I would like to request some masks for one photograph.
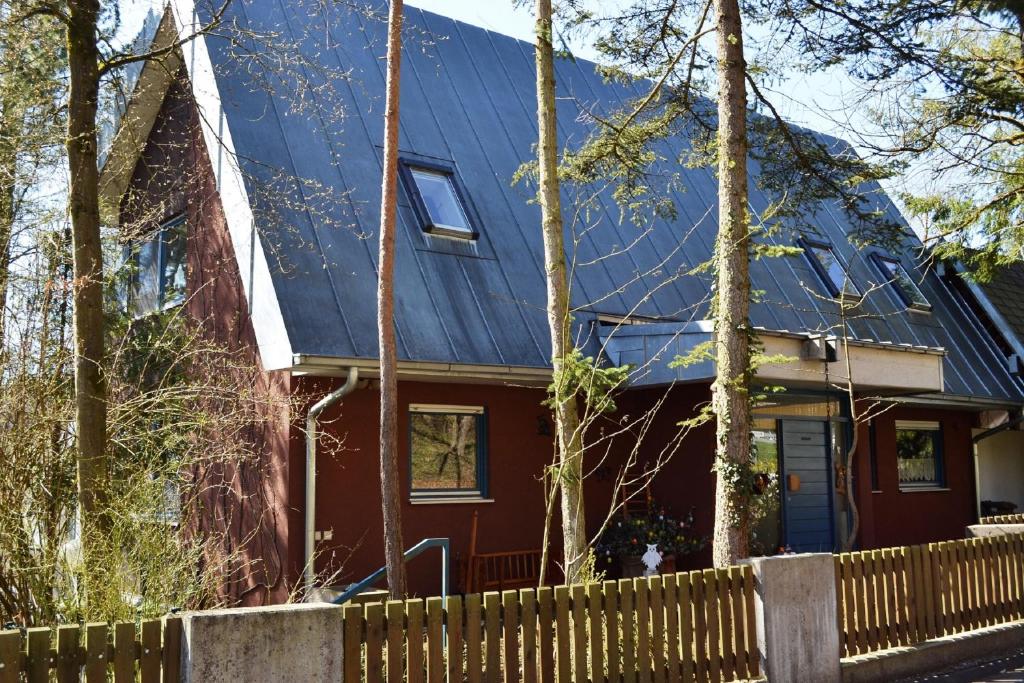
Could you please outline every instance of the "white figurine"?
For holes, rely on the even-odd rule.
[[[644,576],[651,576],[657,574],[657,570],[662,561],[662,555],[658,552],[656,544],[647,544],[647,552],[641,557],[641,561],[645,564]]]

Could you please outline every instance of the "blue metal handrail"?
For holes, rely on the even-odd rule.
[[[425,538],[403,553],[403,561],[407,562],[429,549],[440,546],[442,554],[442,575],[441,596],[443,600],[447,597],[449,589],[450,567],[450,540],[446,538]],[[351,586],[331,602],[335,604],[342,604],[369,588],[386,575],[386,567],[381,567],[363,580]]]

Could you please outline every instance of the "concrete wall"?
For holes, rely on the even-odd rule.
[[[983,440],[977,444],[978,458],[978,475],[981,500],[1008,501],[1016,504],[1019,511],[1024,511],[1024,432],[1013,430],[1007,430]]]
[[[187,613],[183,614],[182,679],[184,683],[243,683],[261,681],[293,681],[333,683],[342,680],[343,670],[342,649],[343,635],[342,607],[330,605],[298,605],[292,604],[269,607],[243,608]]]

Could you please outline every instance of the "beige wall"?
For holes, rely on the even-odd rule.
[[[1007,430],[981,441],[977,445],[980,500],[1010,501],[1018,504],[1018,511],[1024,510],[1024,431]]]

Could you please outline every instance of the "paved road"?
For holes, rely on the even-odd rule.
[[[905,680],[898,683],[936,683],[940,682],[953,683],[1024,683],[1024,652],[1017,652],[996,660],[969,664],[939,673]]]

